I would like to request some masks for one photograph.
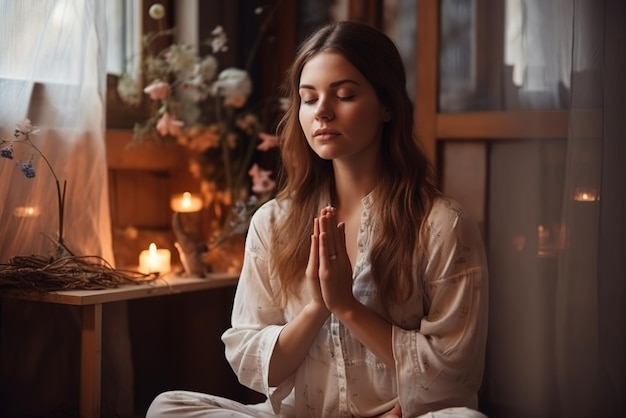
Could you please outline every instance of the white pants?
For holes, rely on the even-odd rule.
[[[232,400],[207,394],[185,391],[170,391],[158,395],[147,410],[146,418],[167,418],[171,417],[182,418],[226,417],[237,418],[276,418],[268,402],[251,405],[245,405]],[[448,408],[422,415],[416,418],[487,418],[483,413],[464,407]],[[281,416],[290,417],[296,415],[287,407],[282,407]]]

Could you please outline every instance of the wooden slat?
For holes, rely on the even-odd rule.
[[[416,82],[415,104],[416,102],[415,118],[417,126],[417,134],[425,152],[434,165],[436,162],[436,123],[438,72],[439,16],[439,0],[419,0],[418,5],[417,19]]]
[[[470,140],[483,139],[544,139],[567,138],[568,132],[569,112],[565,111],[507,111],[505,112],[481,112],[459,113],[441,113],[437,115],[436,132],[437,138],[441,140],[450,139],[466,139]]]
[[[118,130],[110,129],[106,131],[106,143],[107,161],[109,169],[125,169],[148,170],[158,171],[179,169],[187,164],[183,148],[173,144],[169,145],[147,141],[136,147],[129,147],[133,134],[131,130]]]

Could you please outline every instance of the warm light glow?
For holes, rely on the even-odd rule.
[[[173,196],[170,202],[171,208],[174,212],[184,213],[197,212],[201,210],[203,205],[201,197],[197,195],[193,194],[189,192],[185,192],[181,194],[177,194]]]
[[[167,249],[158,249],[155,243],[150,243],[148,250],[144,250],[140,253],[139,260],[139,271],[144,274],[157,273],[168,273],[171,269],[171,252]]]
[[[537,229],[538,231],[538,247],[541,249],[546,247],[549,243],[550,235],[550,231],[542,225],[539,225]]]
[[[573,200],[580,202],[594,202],[599,200],[599,196],[597,190],[592,188],[587,189],[583,188],[577,188],[574,192]]]
[[[16,207],[13,212],[14,217],[37,217],[40,215],[40,211],[38,207],[30,206],[19,206],[21,207]]]

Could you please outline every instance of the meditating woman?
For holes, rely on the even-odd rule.
[[[242,384],[268,396],[263,404],[247,405],[208,394],[174,391],[160,394],[149,408],[148,417],[417,417],[482,417],[477,409],[477,393],[482,379],[487,329],[487,269],[479,230],[458,203],[438,192],[428,160],[418,146],[414,135],[413,108],[406,91],[403,64],[395,46],[387,36],[368,25],[352,22],[334,22],[321,28],[302,44],[289,75],[287,86],[292,104],[278,128],[285,176],[280,194],[255,212],[247,237],[244,263],[235,297],[231,327],[223,334],[226,356]]]

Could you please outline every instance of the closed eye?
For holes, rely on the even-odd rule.
[[[341,101],[351,101],[353,100],[355,96],[353,95],[349,95],[351,96],[347,96],[339,97],[340,102]]]

